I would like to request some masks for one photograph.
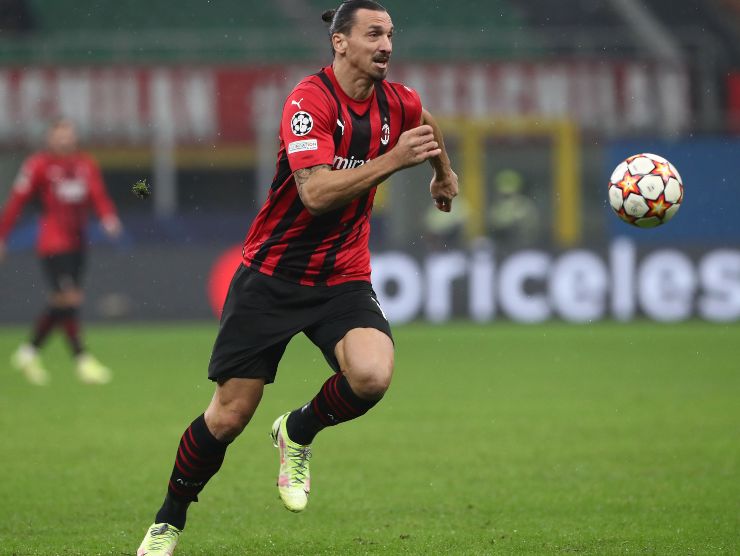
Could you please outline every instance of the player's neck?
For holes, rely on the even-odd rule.
[[[66,158],[74,156],[77,152],[77,149],[73,149],[69,150],[65,149],[47,149],[47,152],[52,156],[56,158]]]
[[[349,97],[357,101],[363,101],[368,99],[374,91],[374,81],[369,77],[354,70],[348,65],[335,60],[332,66],[334,75],[343,92]]]

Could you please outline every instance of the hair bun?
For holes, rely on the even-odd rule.
[[[336,9],[326,10],[322,15],[322,20],[327,23],[331,24],[333,20],[334,16],[336,12]]]

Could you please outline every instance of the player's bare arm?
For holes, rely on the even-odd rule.
[[[331,165],[325,164],[297,170],[294,174],[295,181],[299,196],[306,207],[308,208],[307,200],[304,196],[304,186],[311,176],[317,172],[324,170],[331,170]]]
[[[439,156],[442,152],[434,136],[433,128],[426,124],[402,133],[395,147],[383,155],[362,165],[352,169],[334,170],[328,165],[320,165],[296,171],[294,175],[299,195],[306,209],[313,215],[318,215],[345,205],[384,181],[392,174],[402,169],[417,165],[430,158]]]
[[[427,110],[422,109],[421,123],[432,127],[435,140],[439,146],[440,154],[430,158],[429,161],[434,170],[434,175],[430,184],[430,190],[431,196],[439,210],[446,212],[450,212],[453,198],[458,195],[458,178],[455,172],[452,170],[450,160],[443,141],[443,137],[441,129],[437,122]]]

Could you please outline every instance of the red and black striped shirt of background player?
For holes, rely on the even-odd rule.
[[[353,280],[370,281],[369,221],[376,188],[338,209],[313,217],[305,208],[298,194],[292,172],[301,168],[291,168],[286,145],[291,141],[284,128],[281,133],[277,169],[267,200],[252,225],[244,244],[244,264],[252,269],[305,285],[334,285]],[[311,99],[327,109],[325,114],[311,114],[312,118],[328,117],[329,129],[333,129],[333,162],[324,159],[321,163],[330,163],[335,170],[372,159],[385,153],[396,144],[401,133],[419,125],[422,105],[416,92],[400,84],[385,81],[377,83],[367,108],[361,115],[351,108],[352,102],[340,88],[330,66],[300,82],[288,98],[313,95]],[[291,114],[292,106],[286,102],[283,118]]]

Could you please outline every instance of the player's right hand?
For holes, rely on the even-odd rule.
[[[114,239],[119,237],[122,232],[122,226],[120,221],[117,216],[111,215],[106,217],[102,221],[102,225],[104,230],[108,236]]]
[[[434,137],[433,128],[429,125],[422,125],[406,131],[401,134],[396,145],[392,150],[399,164],[399,169],[405,168],[417,165],[426,160],[440,155],[442,151]]]

